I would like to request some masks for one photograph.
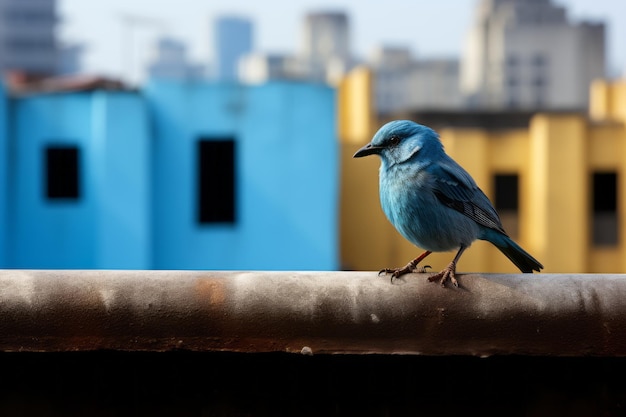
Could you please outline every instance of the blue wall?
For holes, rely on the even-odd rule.
[[[149,156],[148,125],[143,102],[138,95],[126,93],[96,92],[89,93],[43,95],[35,97],[16,99],[14,103],[13,153],[15,175],[11,178],[15,182],[11,199],[15,206],[8,221],[12,224],[9,266],[21,268],[146,268],[150,267],[149,223]],[[79,179],[80,197],[75,200],[52,200],[47,198],[45,188],[45,148],[50,145],[64,145],[77,146],[79,150]]]
[[[0,93],[0,127],[10,125],[10,136],[0,136],[0,162],[9,161],[0,172],[0,204],[0,229],[0,267],[39,268],[208,269],[336,269],[338,265],[338,210],[339,160],[336,136],[334,90],[319,84],[273,83],[257,87],[222,84],[177,83],[152,81],[141,94],[125,92],[58,93],[11,99],[8,112]],[[235,142],[236,215],[233,223],[198,223],[197,152],[198,140],[232,136]],[[51,145],[71,145],[79,148],[80,198],[73,200],[47,198],[45,190],[45,148]],[[3,124],[4,115],[10,114],[9,123]]]
[[[8,156],[9,150],[7,115],[8,117],[7,98],[4,86],[0,82],[0,268],[5,267],[8,263],[8,232],[9,184],[8,180],[9,168],[9,160]]]
[[[98,245],[96,249],[98,268],[148,269],[152,267],[151,246],[152,233],[151,228],[151,141],[148,117],[145,104],[141,97],[133,94],[97,92],[94,96],[93,121],[94,169],[98,170],[94,176],[96,192],[97,241]]]
[[[154,170],[154,264],[156,268],[225,269],[336,269],[338,265],[337,223],[339,171],[335,121],[334,91],[324,86],[307,84],[273,83],[257,87],[244,87],[231,84],[181,84],[154,82],[146,90],[155,131]],[[199,225],[196,219],[196,145],[199,138],[233,136],[236,141],[236,189],[238,206],[235,224]]]

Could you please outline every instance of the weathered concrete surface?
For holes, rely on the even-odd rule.
[[[626,275],[527,275],[465,274],[459,276],[460,288],[443,288],[426,280],[426,274],[412,274],[390,285],[389,277],[378,277],[375,272],[226,272],[204,271],[43,271],[1,270],[0,275],[0,351],[84,351],[106,349],[129,351],[167,351],[171,350],[257,352],[281,351],[308,354],[331,353],[361,353],[488,356],[495,354],[574,356],[626,356]]]

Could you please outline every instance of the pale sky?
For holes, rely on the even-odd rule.
[[[410,47],[416,57],[460,56],[466,34],[473,20],[476,0],[337,0],[333,1],[297,0],[218,0],[210,1],[188,0],[108,0],[99,2],[80,0],[59,0],[60,34],[63,41],[84,44],[87,49],[83,61],[86,72],[136,80],[142,76],[146,63],[150,60],[152,47],[159,37],[165,35],[179,39],[188,45],[190,58],[197,63],[208,64],[211,58],[211,21],[217,16],[224,14],[235,14],[250,18],[254,22],[255,38],[255,51],[292,53],[297,51],[303,17],[308,11],[333,10],[348,12],[350,20],[352,49],[357,57],[364,57],[377,45],[386,44]],[[551,0],[568,8],[570,19],[604,20],[608,25],[607,35],[608,63],[612,74],[626,74],[626,0]],[[132,27],[127,22],[127,16],[141,17],[143,22]]]

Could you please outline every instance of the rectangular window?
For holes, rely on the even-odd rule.
[[[532,58],[532,65],[537,68],[541,68],[546,66],[547,62],[547,60],[546,56],[540,53],[536,53]]]
[[[543,92],[541,91],[537,91],[534,97],[534,104],[537,109],[540,109],[544,107],[545,106],[545,102]]]
[[[494,178],[495,202],[495,208],[499,215],[505,230],[512,238],[517,238],[519,231],[519,176],[516,174],[496,174]]]
[[[80,181],[79,150],[77,146],[70,146],[62,145],[60,146],[49,146],[45,148],[45,165],[44,169],[45,175],[46,195],[48,199],[66,199],[75,200],[80,197]]]
[[[537,89],[540,89],[545,87],[546,83],[546,81],[544,77],[540,76],[537,76],[533,78],[532,83],[533,87]]]
[[[516,67],[518,64],[518,60],[517,56],[513,55],[509,55],[506,60],[506,62],[507,66],[512,67]]]
[[[236,197],[235,142],[232,138],[217,138],[213,139],[203,138],[198,141],[197,152],[197,168],[198,222],[202,224],[215,223],[234,223],[236,216]]]
[[[618,227],[617,192],[618,188],[617,179],[617,174],[613,172],[595,172],[592,181],[593,190],[592,205],[593,203],[592,234],[593,244],[600,246],[614,246],[618,244]]]

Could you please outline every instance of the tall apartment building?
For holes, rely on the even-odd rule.
[[[222,16],[215,20],[213,29],[214,59],[215,64],[213,77],[221,81],[234,81],[238,80],[238,67],[240,59],[247,54],[251,53],[253,48],[253,26],[250,20],[246,18],[235,16]]]
[[[565,8],[556,4],[551,0],[480,0],[475,19],[468,36],[461,67],[461,91],[469,100],[470,106],[479,108],[562,109],[583,109],[587,107],[589,86],[593,79],[604,77],[606,72],[605,23],[583,22],[573,22],[569,20]]]
[[[56,73],[58,64],[57,45],[55,34],[55,28],[57,21],[55,12],[56,6],[56,0],[0,0],[0,71],[16,70],[39,75],[48,75]]]

